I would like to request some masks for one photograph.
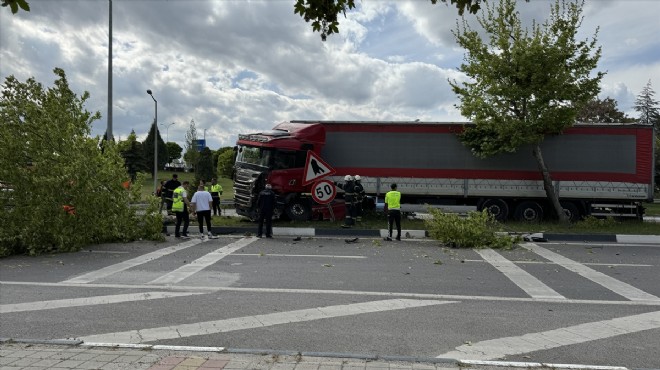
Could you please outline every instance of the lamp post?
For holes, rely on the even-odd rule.
[[[169,141],[169,127],[174,124],[176,123],[174,122],[173,122],[169,124],[162,124],[162,123],[159,125],[166,127],[166,139],[168,143]]]
[[[157,109],[157,100],[153,96],[152,91],[148,88],[147,93],[151,96],[155,103],[155,119],[154,124],[155,128],[154,139],[154,165],[153,184],[154,196],[157,192],[157,186],[158,164],[157,166],[158,161],[157,154],[158,156],[157,141],[158,132]]]

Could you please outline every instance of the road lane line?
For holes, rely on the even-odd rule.
[[[337,290],[281,288],[265,288],[202,286],[170,285],[110,284],[86,284],[27,282],[0,281],[0,286],[5,285],[31,286],[38,287],[67,287],[124,289],[159,289],[171,291],[229,292],[248,293],[272,293],[346,295],[407,298],[412,299],[434,299],[484,301],[492,301],[534,303],[578,304],[625,306],[660,306],[660,300],[637,301],[617,300],[602,300],[568,299],[564,300],[523,297],[509,297],[462,295],[415,293],[403,292],[386,292],[351,290]],[[0,302],[4,296],[0,294]]]
[[[615,263],[583,263],[583,265],[590,266],[596,266],[629,267],[655,267],[654,265],[646,264],[637,264]],[[515,260],[511,263],[518,264],[533,264],[558,265],[554,262],[538,261],[531,261]],[[479,263],[484,262],[488,262],[481,259],[461,259],[461,261],[466,262],[475,262]]]
[[[244,238],[220,248],[174,270],[153,280],[146,284],[175,284],[189,277],[198,272],[222,259],[233,252],[242,248],[260,239],[257,238],[251,238]]]
[[[631,285],[618,280],[588,267],[583,264],[576,262],[559,254],[532,243],[526,243],[521,245],[522,246],[545,258],[602,286],[632,301],[642,300],[647,301],[652,300],[656,300],[660,301],[660,298],[639,289]]]
[[[137,301],[159,299],[204,294],[200,292],[144,292],[142,293],[111,295],[79,298],[30,302],[14,304],[4,304],[0,305],[0,313],[6,313],[21,312],[45,310],[62,308],[88,306]]]
[[[235,253],[231,256],[255,256],[264,257],[268,256],[273,257],[313,257],[322,258],[355,259],[366,259],[366,256],[352,256],[330,255],[307,255],[285,254],[270,254],[272,253],[256,254]]]
[[[104,268],[87,273],[74,278],[63,281],[63,283],[88,283],[114,274],[151,261],[161,257],[196,245],[203,241],[199,239],[192,239],[183,243],[170,247],[163,248],[120,263],[108,266]]]
[[[491,249],[475,249],[476,252],[487,262],[501,272],[516,285],[530,296],[534,298],[555,299],[566,299],[566,298],[530,274],[496,252]]]
[[[220,320],[128,331],[85,336],[78,338],[86,342],[125,343],[141,343],[203,335],[207,335],[226,332],[256,328],[262,328],[276,325],[309,321],[362,314],[429,306],[452,303],[457,303],[450,301],[398,299],[320,307],[291,311],[233,318]]]
[[[536,333],[531,333],[515,337],[507,337],[483,341],[466,345],[461,345],[454,350],[436,357],[439,358],[450,358],[470,360],[489,360],[500,359],[510,355],[516,355],[598,340],[621,335],[636,333],[642,331],[660,328],[660,311],[653,312],[618,318],[583,324]]]

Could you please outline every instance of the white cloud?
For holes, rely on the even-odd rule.
[[[360,1],[356,10],[340,17],[340,35],[331,35],[325,43],[293,10],[293,1],[143,0],[113,0],[113,123],[115,136],[125,138],[133,128],[139,136],[144,137],[153,118],[154,103],[145,91],[150,88],[158,102],[158,121],[164,124],[175,122],[168,130],[169,139],[182,144],[189,122],[194,120],[200,134],[206,129],[207,141],[211,148],[233,145],[239,132],[267,130],[277,122],[293,119],[388,120],[414,120],[452,121],[463,120],[453,105],[457,102],[446,79],[462,79],[456,69],[462,61],[464,51],[456,47],[451,31],[456,25],[457,13],[453,7],[424,1]],[[107,90],[108,3],[104,0],[74,0],[50,1],[30,0],[32,11],[12,15],[4,8],[0,10],[0,78],[14,74],[20,79],[34,78],[47,85],[54,80],[53,67],[63,67],[75,91],[89,90],[92,96],[87,109],[101,112],[104,118],[93,125],[93,133],[101,135],[106,128]],[[660,29],[653,17],[660,12],[660,1],[587,0],[584,26],[586,38],[600,25],[599,43],[603,45],[602,69],[608,72],[603,82],[603,93],[621,100],[619,105],[624,111],[648,80],[660,77]],[[524,17],[545,17],[549,1],[536,0],[519,6]]]

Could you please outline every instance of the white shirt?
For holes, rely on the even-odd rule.
[[[209,203],[212,203],[212,198],[211,194],[207,191],[202,190],[194,193],[192,198],[191,203],[195,204],[195,211],[207,211],[211,210]]]

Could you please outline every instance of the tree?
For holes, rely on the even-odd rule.
[[[9,7],[13,14],[15,14],[18,12],[19,8],[25,11],[29,12],[30,8],[28,2],[25,0],[3,0],[0,4],[3,7]]]
[[[145,163],[149,165],[151,169],[152,176],[156,176],[158,175],[153,173],[154,169],[154,135],[157,135],[158,154],[157,165],[157,169],[162,169],[168,160],[168,156],[167,147],[164,142],[154,121],[151,126],[150,130],[146,138],[142,143],[143,150]]]
[[[207,182],[216,177],[216,171],[213,166],[212,159],[212,151],[206,146],[200,153],[195,172],[197,181],[202,180]]]
[[[138,173],[143,172],[149,172],[150,167],[145,161],[144,154],[144,150],[142,144],[136,140],[131,140],[133,141],[128,142],[128,147],[124,150],[121,151],[121,154],[124,159],[124,164],[127,171],[130,177],[132,182],[135,182]]]
[[[183,149],[181,146],[174,142],[166,142],[168,157],[167,163],[171,163],[175,160],[181,158],[181,155],[183,151]]]
[[[631,123],[635,121],[632,117],[627,117],[625,113],[618,110],[617,103],[613,98],[608,97],[603,100],[595,98],[585,104],[578,113],[577,118],[577,122],[592,123]]]
[[[124,152],[130,148],[133,142],[137,142],[137,136],[134,130],[132,130],[126,139],[118,142],[117,145],[120,152]]]
[[[223,147],[218,150],[219,156],[218,154],[217,168],[217,173],[220,177],[231,178],[233,177],[233,173],[235,160],[235,153],[232,147]]]
[[[84,107],[90,93],[85,92],[79,97],[70,89],[64,71],[56,67],[53,71],[57,77],[52,87],[45,88],[32,77],[22,83],[13,76],[7,77],[1,89],[0,106],[0,179],[13,190],[0,192],[3,210],[0,214],[0,255],[15,253],[37,254],[46,252],[79,250],[82,246],[98,243],[135,240],[139,238],[160,239],[161,218],[148,210],[145,216],[138,216],[130,203],[136,199],[136,192],[140,191],[139,184],[128,192],[121,184],[128,179],[123,160],[115,143],[111,141],[106,142],[103,153],[99,147],[99,137],[90,137],[92,122],[100,118],[100,113],[90,113]],[[156,210],[157,204],[155,198],[151,209]]]
[[[640,113],[640,117],[639,119],[640,123],[648,125],[654,125],[656,129],[660,129],[660,109],[658,106],[658,101],[654,100],[655,93],[651,85],[650,79],[637,98],[634,107],[636,111]]]
[[[475,155],[483,157],[530,148],[542,175],[545,192],[559,218],[563,221],[567,220],[553,186],[551,175],[543,159],[541,145],[546,135],[559,135],[565,129],[573,125],[581,108],[599,92],[599,83],[604,74],[599,72],[591,76],[601,55],[601,48],[596,46],[596,32],[591,40],[576,41],[576,35],[581,24],[583,2],[566,3],[562,0],[557,0],[551,8],[550,17],[543,25],[533,24],[531,31],[522,28],[515,0],[501,0],[496,7],[487,6],[486,14],[477,18],[490,40],[485,44],[479,33],[471,29],[464,18],[462,25],[454,33],[458,44],[466,49],[465,61],[459,69],[471,79],[467,82],[459,83],[450,81],[453,91],[459,96],[461,113],[473,121],[474,125],[468,125],[460,137],[463,143],[472,149]]]
[[[186,132],[184,145],[185,149],[184,159],[186,163],[194,168],[196,168],[199,157],[199,152],[197,146],[197,132],[194,120],[191,120],[188,131]]]
[[[296,0],[294,7],[294,14],[299,14],[307,22],[312,21],[312,28],[314,32],[320,32],[322,41],[325,41],[328,35],[339,32],[338,26],[339,26],[338,16],[341,12],[345,16],[347,10],[355,8],[355,0]],[[470,13],[475,14],[481,9],[481,4],[487,0],[439,0],[441,3],[449,3],[456,6],[459,15],[463,15],[466,10]],[[431,4],[436,4],[438,0],[430,0]]]

